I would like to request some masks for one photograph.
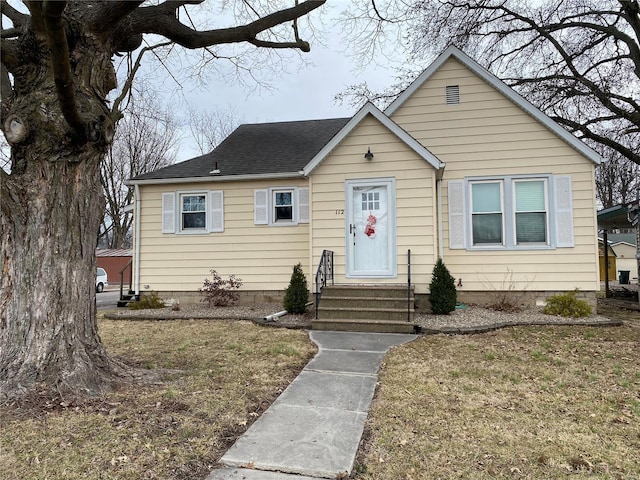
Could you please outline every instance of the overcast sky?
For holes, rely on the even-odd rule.
[[[345,103],[341,105],[334,100],[335,95],[343,91],[350,85],[366,81],[373,90],[386,88],[394,83],[394,71],[388,60],[384,67],[372,63],[363,70],[358,68],[355,59],[351,58],[344,52],[345,46],[340,30],[336,27],[328,29],[321,42],[311,42],[311,52],[303,54],[307,65],[302,67],[294,66],[271,80],[272,90],[254,89],[249,86],[232,85],[214,76],[209,77],[206,87],[199,87],[193,84],[185,84],[180,90],[180,110],[188,111],[188,107],[199,109],[210,110],[217,107],[228,110],[231,106],[238,117],[245,123],[272,122],[344,117],[351,117],[355,112],[355,108]],[[178,160],[183,160],[199,155],[198,149],[192,146],[193,142],[189,137],[188,126],[185,125]],[[331,23],[330,16],[337,14],[343,2],[334,2],[333,9],[329,11],[325,21]],[[165,77],[164,81],[170,90],[172,80]]]

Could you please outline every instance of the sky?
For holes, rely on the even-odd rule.
[[[394,84],[395,71],[387,60],[385,66],[372,63],[363,69],[358,67],[356,60],[345,53],[342,34],[337,26],[328,28],[321,42],[311,42],[311,52],[302,54],[307,65],[300,67],[297,61],[286,72],[282,72],[270,82],[273,88],[269,90],[229,83],[211,74],[206,86],[197,86],[193,83],[184,85],[180,90],[180,110],[184,113],[190,108],[208,110],[216,108],[227,109],[232,108],[236,116],[244,123],[276,122],[353,116],[357,109],[347,103],[339,104],[334,99],[335,95],[343,91],[350,85],[366,81],[372,90],[381,90]],[[177,157],[181,161],[200,154],[189,137],[188,126],[183,125],[183,138]],[[163,80],[168,90],[175,87],[175,82],[167,75]],[[337,6],[325,17],[336,14],[342,2],[338,1]]]

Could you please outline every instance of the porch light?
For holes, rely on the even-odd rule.
[[[365,153],[364,158],[365,158],[370,161],[371,160],[373,159],[374,155],[371,151],[369,146],[367,153]]]

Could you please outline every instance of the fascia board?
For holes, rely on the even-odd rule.
[[[385,109],[385,115],[390,116],[428,80],[450,57],[454,57],[464,65],[492,86],[518,106],[566,142],[576,150],[597,165],[603,162],[603,158],[592,149],[541,111],[510,87],[455,46],[449,46],[436,59],[417,79]]]
[[[176,178],[158,179],[130,180],[124,183],[127,185],[141,185],[164,184],[191,183],[229,182],[232,181],[252,181],[278,179],[287,179],[305,177],[302,171],[297,172],[289,172],[253,175],[236,175],[220,176],[198,177],[188,177]]]
[[[433,154],[370,102],[367,102],[347,123],[313,158],[303,169],[304,175],[308,176],[335,147],[369,114],[378,120],[408,146],[424,159],[437,170],[441,168],[443,163]]]

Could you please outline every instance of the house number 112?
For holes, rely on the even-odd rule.
[[[344,209],[336,209],[335,212],[336,215],[344,215]]]

